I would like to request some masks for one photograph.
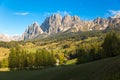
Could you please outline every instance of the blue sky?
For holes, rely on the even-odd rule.
[[[43,22],[46,17],[51,15],[55,13],[61,13],[59,14],[64,15],[69,14],[73,16],[73,15],[77,15],[82,19],[86,20],[93,19],[97,17],[106,17],[120,13],[120,0],[0,0],[0,34],[4,33],[5,34],[11,34],[9,35],[18,34],[22,34],[24,32],[28,25],[32,24],[32,23],[37,21],[40,25]]]

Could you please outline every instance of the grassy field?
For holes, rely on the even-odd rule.
[[[77,61],[77,58],[70,60],[67,61],[65,65],[75,65]]]
[[[47,69],[31,71],[12,71],[0,72],[0,80],[120,80],[120,56],[115,57],[101,60],[100,61],[96,61],[84,64],[77,65],[65,66],[51,68]]]
[[[8,57],[9,55],[9,51],[10,53],[9,49],[0,47],[0,61],[3,60],[3,59]]]

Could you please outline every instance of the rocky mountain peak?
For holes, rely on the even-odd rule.
[[[62,17],[58,14],[54,14],[51,16],[46,18],[44,22],[42,23],[41,27],[43,31],[49,33],[49,34],[53,34],[59,32],[61,25]]]
[[[72,18],[70,15],[67,15],[62,18],[62,22],[63,24],[66,23],[71,22]]]
[[[35,22],[31,25],[36,26],[38,27],[39,26],[38,22]]]
[[[71,18],[72,17],[68,14],[64,16],[63,19],[69,18],[70,20]]]
[[[120,14],[118,14],[112,17],[110,17],[108,18],[109,22],[108,28],[115,28],[120,26]]]
[[[102,30],[106,28],[107,27],[108,27],[109,20],[102,18],[99,17],[93,20],[93,21],[95,25],[94,27],[97,28],[94,30],[98,29],[96,30]]]
[[[38,35],[43,33],[42,29],[41,29],[39,24],[36,22],[35,22],[29,26],[28,27],[25,32],[22,36],[23,40],[25,40],[33,38],[38,36]]]
[[[28,27],[23,35],[24,35],[24,40],[31,38],[33,38],[39,35],[40,34],[44,33],[44,32],[50,35],[53,34],[60,32],[73,32],[84,31],[99,30],[105,30],[106,28],[117,27],[115,26],[120,26],[120,15],[117,15],[113,17],[109,17],[108,19],[102,18],[99,17],[95,19],[90,21],[86,21],[80,20],[80,17],[78,16],[74,16],[66,15],[62,17],[61,16],[60,14],[55,14],[51,15],[52,16],[46,18],[44,22],[41,24],[41,28],[40,29],[40,25],[36,22],[29,26]]]
[[[60,14],[54,14],[51,16],[49,17],[52,18],[57,19],[62,18]]]
[[[103,19],[99,17],[98,17],[92,21],[97,24],[101,24]]]
[[[73,16],[73,21],[80,21],[80,18],[77,16]]]

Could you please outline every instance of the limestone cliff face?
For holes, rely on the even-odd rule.
[[[83,21],[81,20],[80,19],[78,16],[73,16],[67,15],[63,17],[62,21],[62,25],[63,27],[62,32],[69,30],[71,30],[72,32],[76,31],[74,32],[82,30],[84,25]]]
[[[23,40],[31,39],[34,38],[43,33],[42,29],[41,29],[39,24],[36,22],[34,23],[29,26],[28,27],[25,32],[24,32],[22,36]]]
[[[93,20],[94,26],[92,29],[95,30],[103,30],[107,28],[109,23],[109,20],[102,18],[99,17]]]
[[[41,27],[43,31],[48,33],[51,34],[58,33],[61,29],[62,26],[61,25],[62,18],[59,14],[55,14],[51,16],[46,18],[44,22],[42,23]]]
[[[66,31],[70,29],[77,29],[74,31],[78,31],[82,30],[82,29],[84,25],[83,20],[82,22],[78,16],[73,16],[67,15],[62,18],[59,14],[55,14],[51,16],[46,18],[44,22],[42,23],[41,27],[43,31],[49,33],[50,34],[59,33],[57,32],[62,32]]]
[[[109,16],[108,21],[109,19],[108,28],[113,28],[120,27],[120,17],[115,17],[117,18],[113,17],[115,18],[112,17],[110,17]]]

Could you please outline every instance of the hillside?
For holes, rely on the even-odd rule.
[[[106,59],[105,59],[98,61],[96,61],[84,64],[70,66],[66,66],[51,68],[42,70],[28,71],[22,71],[0,72],[0,80],[16,80],[14,79],[21,80],[120,80],[120,56],[116,56],[118,57],[114,57]]]
[[[0,61],[4,58],[8,57],[9,51],[9,49],[0,47]]]

